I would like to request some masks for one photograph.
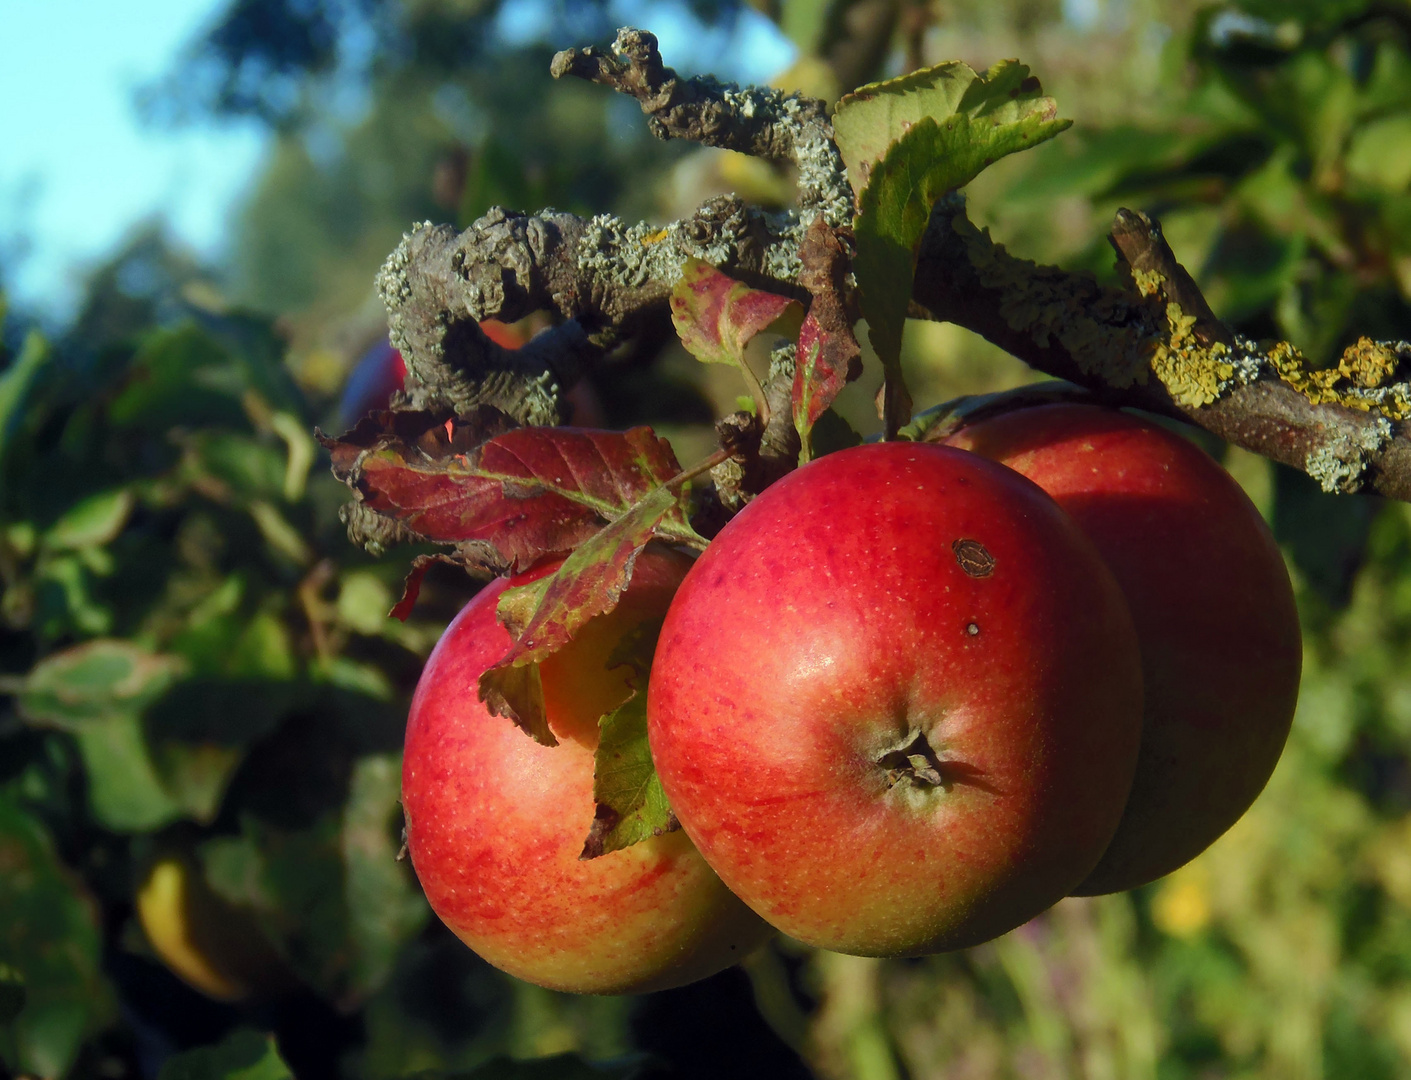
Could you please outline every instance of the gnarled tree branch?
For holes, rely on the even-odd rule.
[[[413,404],[424,406],[446,405],[464,413],[478,404],[491,404],[527,423],[550,423],[563,418],[563,392],[600,353],[629,333],[642,314],[663,307],[687,257],[698,257],[747,281],[807,299],[794,280],[800,269],[797,252],[805,226],[820,214],[834,226],[848,223],[852,209],[851,193],[822,102],[770,89],[742,88],[707,78],[682,79],[662,63],[653,35],[626,28],[620,31],[611,57],[592,49],[561,52],[552,63],[555,76],[574,75],[602,82],[638,98],[659,138],[685,138],[795,165],[798,175],[800,210],[769,214],[731,195],[710,199],[693,216],[658,228],[601,214],[588,220],[548,209],[535,216],[495,208],[458,235],[451,227],[422,224],[406,236],[379,273],[378,286],[389,313],[390,338],[407,360]],[[474,324],[491,317],[512,321],[538,310],[550,310],[579,327],[518,352],[503,350],[486,340]]]
[[[1218,320],[1152,221],[1129,211],[1120,212],[1111,238],[1134,283],[1131,292],[1101,286],[1091,278],[1013,257],[968,222],[959,198],[938,204],[922,247],[913,296],[930,317],[954,322],[978,333],[1040,371],[1085,387],[1110,404],[1133,406],[1193,423],[1228,441],[1309,473],[1328,491],[1367,491],[1411,501],[1411,390],[1405,378],[1411,345],[1363,340],[1348,350],[1338,368],[1314,372],[1287,342],[1261,346],[1240,337]]]
[[[563,419],[563,393],[584,370],[648,314],[662,310],[687,258],[695,256],[757,287],[809,300],[800,283],[799,245],[815,217],[836,228],[851,223],[852,195],[822,103],[768,89],[743,89],[708,78],[683,79],[662,63],[652,34],[623,29],[610,55],[591,49],[559,53],[553,74],[588,78],[638,99],[654,133],[794,164],[799,175],[799,210],[768,214],[730,195],[709,200],[692,216],[659,228],[602,215],[586,220],[549,209],[533,216],[494,209],[462,233],[425,224],[407,236],[378,275],[394,342],[406,355],[413,403],[465,411],[490,403],[525,423],[548,423]],[[968,222],[959,195],[938,203],[920,248],[911,313],[964,325],[1047,374],[1077,383],[1110,404],[1134,406],[1188,421],[1238,445],[1306,471],[1330,491],[1371,491],[1411,502],[1411,344],[1362,341],[1347,351],[1336,369],[1316,371],[1287,343],[1259,345],[1238,336],[1216,317],[1153,223],[1137,213],[1119,213],[1111,238],[1132,283],[1126,290],[1099,285],[1093,278],[1015,258]],[[517,319],[537,310],[551,310],[566,322],[516,353],[497,348],[474,327],[481,318]],[[851,305],[853,284],[848,277],[842,296]]]

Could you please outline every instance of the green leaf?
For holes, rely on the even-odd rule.
[[[0,1009],[12,1011],[18,991],[23,997],[23,1010],[8,1017],[19,1060],[9,1062],[14,1072],[42,1076],[67,1075],[85,1037],[110,1007],[107,988],[100,974],[101,936],[96,920],[97,907],[57,859],[49,833],[4,794],[0,795],[0,913],[0,956],[5,957],[8,974],[0,983],[0,995],[7,1003]]]
[[[158,1075],[158,1080],[293,1080],[293,1074],[280,1056],[271,1036],[243,1028],[234,1032],[217,1045],[199,1048],[175,1055],[166,1062]]]
[[[60,518],[45,534],[44,543],[52,549],[71,550],[107,544],[118,536],[135,506],[135,496],[129,488],[119,488],[92,495],[82,500]]]
[[[801,318],[802,306],[789,298],[750,288],[700,260],[687,259],[670,299],[672,319],[680,340],[689,352],[702,362],[730,364],[738,368],[749,384],[758,404],[763,398],[758,379],[745,361],[745,348],[751,339],[789,312]]]
[[[349,980],[360,996],[380,986],[390,974],[402,946],[419,932],[430,914],[421,892],[410,883],[404,864],[397,862],[401,821],[401,755],[379,755],[361,759],[355,765],[344,815],[340,846],[345,872],[345,889],[348,917],[348,941],[354,944]]]
[[[445,1076],[445,1080],[631,1080],[643,1074],[645,1062],[641,1056],[632,1056],[616,1061],[592,1063],[573,1053],[565,1053],[537,1059],[517,1060],[502,1056],[494,1057],[468,1072]]]
[[[595,755],[593,794],[595,803],[595,815],[580,858],[592,859],[679,828],[679,823],[672,812],[653,764],[647,737],[646,693],[639,689],[628,701],[600,719],[600,739]]]
[[[19,695],[20,710],[31,722],[77,732],[86,725],[118,715],[136,715],[167,692],[186,667],[180,659],[151,652],[127,640],[104,639],[85,643],[47,657],[29,671]]]
[[[94,817],[107,828],[117,832],[147,832],[179,818],[183,809],[166,790],[148,748],[140,720],[133,714],[118,714],[81,727],[76,735],[88,780],[88,793]]]
[[[863,438],[842,416],[830,407],[821,414],[811,433],[812,448],[815,458],[823,455],[862,444]]]
[[[201,858],[209,885],[225,900],[254,914],[262,931],[301,980],[344,1009],[354,1008],[386,981],[402,947],[420,931],[427,917],[427,908],[404,863],[398,863],[399,831],[400,756],[393,754],[363,756],[353,763],[346,802],[303,828],[279,827],[249,814],[243,817],[241,837],[217,837],[201,845]]]
[[[576,632],[592,618],[613,609],[630,582],[636,556],[650,540],[659,522],[680,505],[679,493],[664,485],[650,492],[628,512],[578,547],[551,576],[523,587],[539,593],[538,601],[509,653],[480,676],[479,695],[493,714],[507,716],[543,745],[558,745],[548,726],[536,665],[568,643]]]
[[[35,378],[50,356],[50,350],[44,338],[36,331],[32,331],[27,337],[16,359],[0,376],[0,465],[3,464],[10,433],[23,412],[22,407]]]
[[[884,415],[889,438],[909,417],[911,403],[899,372],[902,338],[918,248],[936,200],[967,183],[997,159],[1048,140],[1071,123],[1055,118],[1056,106],[1022,64],[1005,60],[980,76],[963,63],[952,62],[863,88],[842,99],[834,119],[836,137],[860,204],[855,226],[857,254],[854,266],[870,338],[886,372]]]
[[[1043,96],[1039,80],[1029,74],[1028,66],[1005,59],[981,75],[963,62],[952,61],[916,71],[901,77],[861,87],[839,100],[833,120],[835,139],[848,170],[850,183],[859,197],[870,182],[874,167],[888,156],[894,146],[924,119],[959,129],[964,137],[946,143],[958,160],[935,160],[934,164],[956,178],[944,190],[958,188],[1001,157],[1046,140],[1070,125],[1071,121],[1056,120],[1056,102]]]
[[[21,972],[7,964],[0,962],[0,1026],[11,1024],[24,1008],[27,995],[25,980]]]

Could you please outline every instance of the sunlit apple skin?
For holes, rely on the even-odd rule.
[[[1229,828],[1256,799],[1276,765],[1287,737],[1298,694],[1302,653],[1298,618],[1286,567],[1267,525],[1237,483],[1196,445],[1149,422],[1098,407],[1064,404],[1017,411],[962,430],[950,441],[1004,463],[1039,483],[1070,514],[1104,556],[1128,599],[1142,652],[1146,698],[1144,735],[1128,809],[1110,849],[1077,893],[1100,894],[1137,887],[1169,873],[1196,856]]]
[[[599,717],[628,697],[628,673],[606,666],[620,635],[664,613],[689,560],[650,549],[639,556],[632,584],[614,611],[591,622],[569,646],[542,664],[548,722],[560,745],[546,748],[506,719],[490,715],[477,698],[478,675],[503,657],[512,640],[495,618],[496,602],[509,583],[503,579],[482,590],[453,621],[427,661],[411,707],[402,772],[409,854],[432,908],[454,933],[488,962],[522,979],[557,990],[584,993],[638,992],[681,985],[725,969],[767,938],[770,930],[727,891],[679,830],[585,862],[578,859],[594,813],[592,782]],[[515,580],[526,581],[548,572],[547,568]]]
[[[668,614],[657,649],[648,704],[650,745],[664,788],[687,833],[730,888],[773,925],[803,942],[841,952],[881,956],[913,955],[967,946],[1007,932],[1066,895],[1087,876],[1108,844],[1126,802],[1140,735],[1141,683],[1134,631],[1116,584],[1091,545],[1041,489],[977,455],[912,442],[843,450],[810,463],[767,489],[725,527],[690,571]],[[885,754],[910,742],[923,732],[939,760],[939,786],[903,777],[890,787]]]

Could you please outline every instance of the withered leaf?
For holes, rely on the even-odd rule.
[[[439,562],[459,566],[472,576],[488,580],[505,572],[508,568],[490,545],[479,541],[471,541],[456,545],[452,553],[421,554],[415,557],[404,581],[403,595],[389,612],[390,616],[405,622],[411,614],[418,599],[424,578],[432,565]]]
[[[807,230],[799,251],[803,267],[799,281],[814,297],[799,333],[792,398],[794,423],[801,440],[800,464],[808,462],[813,457],[812,428],[847,383],[861,374],[861,350],[852,330],[852,319],[843,301],[842,284],[851,256],[839,231],[834,229],[819,215]]]
[[[745,348],[751,339],[792,310],[796,315],[802,312],[801,305],[790,298],[750,288],[699,259],[688,259],[670,298],[672,320],[682,343],[694,356],[705,362],[730,364],[739,368],[753,387],[757,382],[744,360]]]
[[[543,557],[571,551],[681,470],[670,445],[644,426],[624,432],[548,427],[513,428],[510,419],[484,406],[467,418],[397,411],[366,419],[341,439],[323,439],[332,454],[335,473],[356,492],[364,508],[395,520],[420,537],[442,543],[482,541],[492,545],[505,565],[523,569]],[[689,542],[695,538],[680,507],[673,507],[665,514],[658,531]]]

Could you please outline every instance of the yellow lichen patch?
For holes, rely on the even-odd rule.
[[[1166,279],[1159,271],[1146,271],[1131,267],[1131,275],[1138,290],[1145,298],[1160,295]]]
[[[1362,337],[1345,351],[1339,363],[1338,371],[1356,386],[1366,389],[1377,388],[1393,380],[1396,373],[1399,358],[1394,351],[1366,337]]]
[[[1151,369],[1177,403],[1187,407],[1200,407],[1217,401],[1234,373],[1234,366],[1224,358],[1230,350],[1218,341],[1208,348],[1201,346],[1194,334],[1195,316],[1185,314],[1177,303],[1170,302],[1165,306],[1169,333],[1165,340],[1156,343],[1151,355]]]
[[[1345,351],[1337,366],[1324,369],[1310,369],[1305,358],[1297,348],[1286,342],[1277,343],[1269,352],[1269,361],[1284,382],[1292,386],[1314,404],[1334,403],[1362,411],[1377,410],[1391,419],[1401,420],[1411,417],[1411,391],[1405,382],[1394,382],[1399,359],[1395,351],[1364,337]]]

